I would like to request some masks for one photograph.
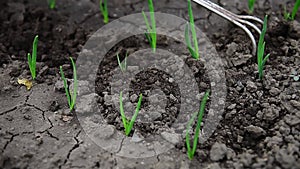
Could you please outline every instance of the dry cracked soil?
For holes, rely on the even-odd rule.
[[[215,77],[211,79],[203,60],[198,62],[191,58],[189,52],[183,43],[171,37],[158,34],[158,48],[174,53],[184,61],[171,60],[167,58],[160,58],[159,62],[170,68],[171,74],[154,68],[139,72],[130,80],[128,93],[124,97],[125,109],[130,110],[137,102],[139,93],[143,94],[141,114],[135,124],[132,132],[127,138],[122,133],[124,129],[118,107],[114,102],[118,102],[118,97],[114,97],[111,88],[122,86],[122,81],[111,82],[114,71],[118,64],[115,56],[118,51],[124,60],[125,53],[129,50],[129,58],[136,58],[135,53],[150,47],[143,34],[126,38],[108,50],[103,61],[99,64],[94,85],[81,79],[79,85],[80,95],[74,112],[69,111],[59,70],[61,64],[71,85],[73,76],[69,56],[77,59],[89,38],[104,25],[96,0],[72,0],[58,1],[55,10],[49,10],[46,0],[2,0],[0,4],[0,126],[0,168],[62,168],[99,168],[103,169],[112,168],[126,169],[131,168],[175,169],[196,168],[216,169],[227,168],[232,169],[253,168],[300,169],[300,80],[300,18],[299,13],[295,21],[285,21],[282,16],[284,4],[289,11],[293,7],[291,1],[264,0],[257,2],[253,15],[263,19],[265,13],[269,15],[268,31],[265,38],[266,44],[266,53],[270,53],[270,57],[265,66],[264,81],[258,80],[256,57],[251,54],[252,46],[248,37],[241,29],[193,2],[193,9],[196,25],[203,31],[221,59],[224,67],[224,78]],[[183,95],[192,91],[179,89],[181,84],[189,85],[185,74],[181,71],[182,65],[188,65],[196,83],[195,87],[200,93],[195,100],[200,101],[205,91],[215,86],[214,80],[219,81],[224,80],[226,96],[221,104],[224,108],[224,114],[211,116],[219,122],[212,134],[204,141],[199,143],[193,160],[188,160],[185,142],[185,124],[176,121],[187,121],[191,116],[179,116]],[[109,0],[108,5],[110,22],[121,17],[147,10],[147,0]],[[16,82],[18,78],[30,78],[30,72],[27,63],[27,52],[31,51],[33,38],[38,33],[39,37],[37,63],[37,77],[30,91]],[[175,15],[188,21],[186,0],[154,0],[155,11]],[[247,15],[247,1],[212,0],[217,4],[237,14]],[[151,135],[157,135],[166,140],[163,145],[171,145],[170,149],[148,144],[149,139],[157,139]],[[205,114],[203,125],[214,123]],[[136,71],[136,66],[128,66],[128,71]],[[210,99],[206,111],[215,104]],[[146,146],[148,149],[140,148],[131,142]],[[144,158],[129,158],[130,150],[134,150],[132,156]],[[180,84],[172,75],[182,77]],[[100,125],[96,132],[92,125]],[[91,105],[97,105],[97,110]],[[151,110],[151,114],[144,113]],[[87,126],[80,121],[87,122]],[[205,129],[201,132],[205,136]],[[155,105],[167,105],[163,107]],[[177,30],[173,30],[175,35]]]

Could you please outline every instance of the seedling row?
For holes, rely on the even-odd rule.
[[[192,160],[195,154],[201,129],[201,125],[205,111],[206,104],[209,99],[210,91],[207,90],[200,104],[199,111],[193,114],[186,127],[186,137],[185,135],[188,158]],[[193,13],[191,0],[187,0],[189,22],[186,24],[184,32],[186,45],[191,57],[196,60],[200,58],[198,42]],[[146,30],[145,31],[145,37],[148,41],[153,52],[156,53],[157,43],[156,21],[153,0],[148,0],[149,13],[150,17],[148,18],[147,14],[142,10],[142,14],[145,21]],[[268,16],[265,16],[263,25],[257,46],[258,46],[256,55],[257,59],[258,79],[263,80],[264,68],[270,55],[270,54],[265,55],[266,43],[264,39],[267,31],[267,26]],[[73,70],[73,90],[70,92],[70,87],[64,73],[62,66],[60,66],[60,73],[62,78],[69,107],[71,111],[75,109],[77,90],[78,86],[76,66],[72,57],[70,57],[71,63]],[[125,116],[125,111],[123,107],[123,93],[120,91],[119,101],[120,105],[120,114],[122,121],[125,135],[129,137],[134,127],[134,124],[141,108],[143,98],[142,94],[140,94],[134,115],[130,118]],[[38,42],[39,36],[36,35],[33,42],[32,49],[32,53],[27,55],[28,64],[32,79],[33,80],[37,79],[36,62],[38,47]],[[103,17],[103,21],[105,24],[109,22],[109,14],[107,0],[99,0],[99,8]],[[300,0],[297,0],[291,13],[286,10],[284,12],[284,18],[287,20],[294,20],[300,5]],[[120,69],[123,73],[127,71],[127,59],[128,55],[127,52],[123,62],[122,62],[118,52],[116,59]],[[191,137],[189,133],[195,121],[196,119],[196,127],[192,147],[190,141]],[[249,13],[253,13],[255,10],[255,0],[248,0]],[[56,4],[56,0],[49,0],[49,9],[55,9]],[[293,75],[295,79],[299,80],[299,76]],[[27,82],[20,82],[21,83],[27,84]]]

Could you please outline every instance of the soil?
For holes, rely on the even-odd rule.
[[[108,127],[103,129],[103,134],[110,136],[117,132],[121,133],[124,129],[119,112],[119,108],[113,104],[108,104],[107,99],[118,103],[118,98],[110,98],[112,86],[110,82],[114,69],[118,67],[116,56],[118,51],[123,61],[126,51],[131,55],[150,46],[143,35],[133,36],[121,41],[107,52],[97,71],[97,76],[94,89],[97,94],[83,94],[85,99],[79,101],[75,111],[69,112],[68,106],[58,68],[62,65],[67,78],[72,79],[72,69],[69,58],[71,56],[76,60],[87,40],[103,25],[97,2],[93,0],[79,0],[57,1],[56,9],[49,10],[46,1],[34,0],[5,0],[0,2],[1,9],[0,14],[0,100],[0,168],[208,168],[276,168],[295,169],[300,168],[300,82],[293,78],[293,72],[300,74],[300,16],[294,21],[286,22],[282,16],[284,2],[288,4],[286,9],[291,10],[293,6],[290,2],[258,1],[253,15],[262,18],[265,14],[269,14],[269,23],[266,38],[266,53],[270,53],[270,57],[265,66],[263,81],[258,80],[256,57],[251,55],[252,46],[249,39],[241,29],[194,3],[193,8],[196,25],[203,30],[216,49],[223,62],[226,76],[226,91],[225,110],[217,127],[213,134],[205,141],[198,144],[195,157],[191,162],[187,157],[186,152],[184,128],[177,127],[175,133],[165,134],[178,119],[182,94],[188,91],[179,91],[179,86],[170,74],[158,69],[148,69],[137,74],[130,82],[130,89],[124,100],[132,106],[125,107],[126,112],[133,112],[140,93],[143,93],[142,110],[155,112],[149,117],[142,113],[135,123],[129,138],[142,139],[152,135],[164,135],[175,147],[167,152],[149,158],[137,159],[123,157],[99,147],[83,128],[79,119],[81,110],[87,108],[78,106],[89,102],[95,95],[100,113]],[[170,50],[178,56],[184,56],[184,62],[191,70],[198,86],[198,92],[203,93],[212,87],[204,62],[193,60],[184,45],[173,38],[158,34],[158,48],[166,50]],[[147,9],[147,1],[136,0],[126,1],[111,0],[108,4],[110,21]],[[39,37],[37,63],[37,76],[32,89],[28,91],[17,83],[18,78],[30,78],[30,72],[27,65],[27,52],[31,51],[33,38],[37,33]],[[175,15],[188,20],[187,5],[184,0],[161,0],[154,3],[156,11]],[[247,2],[218,0],[214,2],[237,14],[247,14]],[[127,140],[123,137],[107,146],[120,152],[127,151],[122,148]],[[153,107],[152,102],[164,102],[166,107]],[[203,121],[204,125],[208,123],[206,114]],[[206,112],[212,103],[209,99]],[[78,84],[84,86],[86,82],[82,81]]]

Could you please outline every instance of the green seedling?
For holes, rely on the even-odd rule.
[[[104,0],[104,2],[101,0],[99,2],[100,10],[104,19],[103,20],[103,21],[106,25],[109,21],[108,15],[107,0]]]
[[[54,9],[56,4],[56,0],[49,0],[49,7],[50,9]]]
[[[70,110],[71,111],[72,111],[75,105],[77,93],[77,89],[78,85],[77,76],[76,67],[74,62],[71,56],[70,59],[72,64],[73,70],[73,81],[74,79],[73,86],[73,90],[72,92],[68,91],[70,90],[68,85],[67,82],[67,78],[66,80],[63,70],[61,65],[60,67],[60,73],[64,83],[65,92],[67,97],[68,103]]]
[[[248,3],[249,13],[252,14],[254,10],[254,5],[256,0],[248,0]]]
[[[122,120],[125,130],[125,133],[127,137],[130,133],[132,129],[133,125],[135,121],[141,106],[142,98],[142,94],[140,94],[137,106],[135,112],[130,121],[130,123],[127,119],[124,112],[122,98],[122,91],[120,94],[120,109]]]
[[[285,20],[290,20],[291,18],[291,14],[287,11],[286,6],[284,6],[284,16]]]
[[[155,16],[153,3],[152,0],[148,0],[148,5],[150,13],[151,27],[150,25],[147,17],[145,13],[144,12],[143,10],[142,13],[146,24],[147,30],[147,32],[145,34],[146,37],[149,42],[151,47],[154,53],[156,50],[156,43],[157,39],[156,28]]]
[[[267,14],[264,19],[264,22],[262,32],[261,32],[258,44],[257,56],[258,68],[259,75],[259,79],[262,80],[263,76],[263,70],[266,62],[270,55],[271,54],[266,54],[268,55],[264,56],[265,46],[265,42],[264,40],[265,34],[267,30]]]
[[[36,76],[36,63],[37,51],[38,39],[38,35],[36,35],[33,42],[32,56],[29,52],[27,56],[28,60],[28,64],[30,69],[31,75],[33,80],[35,80]]]
[[[297,0],[293,8],[292,13],[289,13],[286,8],[286,5],[284,8],[284,18],[287,20],[295,20],[295,17],[297,13],[300,6],[300,0]]]
[[[201,102],[200,108],[199,112],[194,113],[190,121],[188,122],[186,132],[186,142],[188,157],[191,161],[194,157],[194,153],[195,154],[198,142],[198,141],[200,130],[201,125],[205,109],[206,103],[208,99],[209,95],[209,91],[207,91],[204,96]],[[190,138],[189,131],[197,115],[198,113],[198,118],[197,122],[196,129],[193,142],[193,146],[191,149],[190,142]]]
[[[295,4],[292,12],[291,19],[294,20],[300,6],[300,0],[297,0]]]
[[[122,72],[125,72],[127,69],[127,60],[128,54],[127,51],[125,57],[124,62],[121,62],[119,57],[119,53],[117,53],[117,56],[118,64]]]
[[[187,22],[185,29],[185,39],[188,49],[192,56],[194,58],[198,60],[199,58],[199,50],[197,37],[195,29],[194,19],[192,9],[191,0],[188,0],[188,12],[190,21],[189,25]],[[191,30],[193,40],[194,48],[192,47],[192,43],[190,37],[189,31],[190,32]]]

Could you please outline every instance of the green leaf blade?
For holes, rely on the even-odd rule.
[[[125,115],[123,106],[122,97],[123,99],[122,94],[122,92],[120,92],[119,102],[120,104],[120,111],[122,120],[125,130],[125,134],[127,135],[128,122]]]
[[[265,43],[264,39],[267,29],[267,14],[264,19],[264,23],[263,25],[262,32],[261,32],[258,44],[257,55],[257,61],[258,67],[259,79],[262,80],[263,76],[263,72],[264,66],[266,62],[270,55],[269,54],[265,57],[264,58],[265,47]]]
[[[56,4],[56,0],[50,0],[49,4],[49,8],[52,9],[54,9]]]
[[[210,91],[208,89],[205,94],[202,100],[200,105],[199,112],[194,113],[190,121],[188,122],[186,132],[186,143],[188,155],[188,157],[191,161],[192,160],[196,151],[200,130],[201,125],[205,110],[207,100],[208,100],[209,95]],[[191,148],[190,144],[190,140],[189,131],[197,115],[198,113],[198,116],[196,130],[193,142],[193,148]]]
[[[67,81],[64,74],[62,67],[61,65],[60,67],[60,72],[63,82],[66,95],[69,107],[71,106],[71,99],[68,87]]]
[[[99,5],[100,11],[103,17],[103,21],[106,25],[109,21],[108,14],[107,0],[104,0],[104,2],[101,0],[99,0]]]
[[[142,100],[142,94],[140,94],[137,106],[134,114],[133,117],[132,117],[128,127],[128,131],[127,131],[126,135],[129,135],[130,134],[130,130],[131,131],[135,121],[140,109]]]
[[[148,20],[148,18],[144,12],[143,10],[142,13],[142,14],[144,18],[146,24],[147,30],[147,32],[145,33],[147,40],[148,40],[153,51],[155,54],[156,48],[157,39],[156,28],[156,24],[155,17],[154,8],[152,0],[148,0],[149,14],[150,12],[151,27]]]
[[[194,59],[198,60],[200,56],[199,55],[199,49],[197,36],[195,28],[194,19],[192,9],[191,0],[188,0],[188,12],[190,21],[189,25],[190,27],[185,26],[185,36],[186,42],[188,46],[188,48],[191,54]],[[192,35],[193,43],[194,47],[192,47],[191,41],[189,35],[189,30],[191,31]]]
[[[255,0],[248,0],[248,3],[249,13],[252,14],[254,10]]]
[[[291,20],[295,20],[295,17],[297,13],[300,6],[300,0],[297,0],[294,6],[291,16]]]
[[[194,138],[193,147],[193,151],[192,149],[193,155],[196,151],[197,145],[199,137],[200,129],[204,114],[207,100],[208,100],[209,95],[209,91],[207,91],[204,96],[201,102],[200,109],[199,111],[197,123],[196,130]]]
[[[71,98],[71,104],[70,109],[72,110],[74,107],[76,102],[77,92],[78,85],[77,74],[76,66],[71,56],[70,59],[72,64],[73,70],[73,82],[74,80],[73,87],[73,96]]]

